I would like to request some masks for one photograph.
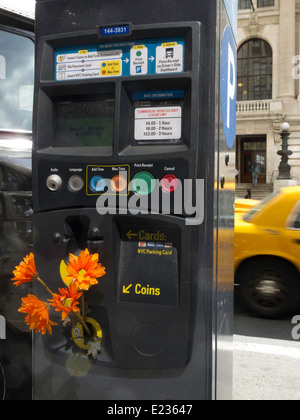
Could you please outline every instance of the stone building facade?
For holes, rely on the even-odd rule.
[[[289,162],[292,167],[292,175],[295,182],[300,184],[300,0],[239,0],[238,27],[238,57],[237,120],[236,164],[239,172],[238,179],[239,183],[251,182],[251,167],[255,160],[260,168],[259,183],[272,184],[277,178],[280,159],[276,152],[281,148],[280,127],[283,122],[289,122],[291,135],[289,142],[290,148],[293,152]]]

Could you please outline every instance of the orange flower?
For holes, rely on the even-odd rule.
[[[79,290],[83,290],[87,291],[92,286],[98,284],[97,279],[105,275],[105,268],[99,262],[99,256],[97,253],[91,255],[87,248],[84,252],[83,250],[78,257],[70,253],[70,258],[69,263],[66,269],[69,274],[64,281],[68,286],[73,283]]]
[[[15,281],[14,285],[19,286],[25,283],[28,283],[32,281],[37,275],[34,257],[33,253],[30,253],[30,255],[27,255],[24,259],[20,264],[21,265],[17,266],[15,271],[13,271],[13,272],[15,276],[11,281]]]
[[[60,294],[53,294],[53,299],[49,301],[57,312],[62,311],[62,320],[65,320],[71,311],[75,312],[79,312],[79,308],[76,306],[80,303],[77,301],[82,295],[82,293],[78,293],[77,285],[71,284],[68,289],[59,289]]]
[[[57,324],[49,320],[49,304],[43,302],[33,295],[29,295],[22,299],[22,305],[18,312],[26,314],[25,321],[29,326],[31,330],[36,330],[37,333],[41,332],[44,336],[47,331],[52,335],[52,328],[50,327],[57,325]]]

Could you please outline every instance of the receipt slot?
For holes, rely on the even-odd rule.
[[[190,400],[231,398],[232,376],[233,246],[234,190],[235,80],[236,76],[235,45],[236,2],[188,0],[144,0],[142,6],[137,1],[99,0],[37,0],[36,17],[36,66],[33,171],[35,222],[35,254],[38,273],[53,290],[63,287],[60,268],[71,252],[76,255],[87,248],[91,253],[99,253],[101,262],[106,268],[106,275],[88,293],[89,316],[101,326],[102,350],[97,359],[80,359],[73,346],[66,346],[66,330],[61,326],[59,313],[51,312],[51,319],[59,324],[52,336],[36,337],[34,348],[34,399],[69,399]]]

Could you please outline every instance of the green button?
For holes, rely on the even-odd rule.
[[[132,181],[132,185],[134,192],[138,194],[143,196],[151,194],[155,188],[156,183],[155,178],[151,173],[144,171],[135,175]]]

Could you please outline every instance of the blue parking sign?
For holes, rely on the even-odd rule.
[[[236,40],[237,38],[237,25],[238,5],[238,0],[223,0],[228,16],[230,22],[232,27],[233,33]]]
[[[221,83],[220,87],[221,95],[221,101],[223,124],[226,142],[229,148],[232,148],[235,142],[236,128],[236,113],[237,91],[237,69],[236,46],[230,25],[228,25],[225,29],[222,42],[221,59]]]

